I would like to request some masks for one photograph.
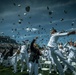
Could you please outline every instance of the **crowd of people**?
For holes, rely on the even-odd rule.
[[[21,72],[22,72],[26,69],[24,68],[26,64],[27,68],[27,73],[28,71],[29,75],[33,75],[34,72],[34,75],[38,75],[39,74],[38,69],[39,71],[39,66],[41,70],[43,66],[42,67],[43,62],[43,58],[45,58],[45,62],[46,60],[52,62],[49,65],[49,73],[53,72],[52,71],[53,68],[56,72],[57,73],[59,73],[59,75],[65,75],[65,70],[66,72],[68,68],[72,71],[73,75],[76,75],[76,53],[75,55],[76,51],[76,41],[72,41],[72,40],[65,43],[66,44],[58,43],[57,42],[60,37],[67,36],[69,36],[73,34],[73,35],[76,34],[76,31],[64,32],[57,32],[57,30],[53,28],[51,31],[51,36],[49,41],[47,45],[42,48],[42,49],[38,47],[37,43],[36,45],[36,40],[38,40],[38,37],[35,37],[30,44],[29,40],[27,40],[23,41],[23,44],[19,46],[17,50],[15,51],[17,52],[13,52],[13,46],[10,46],[12,47],[8,50],[10,51],[6,51],[6,48],[0,55],[0,63],[5,65],[6,66],[11,65],[9,66],[13,66],[13,72],[16,73],[17,71],[17,65],[19,60],[20,62],[21,68]]]

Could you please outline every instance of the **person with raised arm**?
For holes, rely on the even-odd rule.
[[[57,57],[59,57],[59,59],[63,61],[63,63],[67,65],[68,67],[69,68],[73,71],[75,72],[75,68],[72,66],[66,61],[65,60],[65,59],[61,53],[58,49],[57,44],[57,40],[58,42],[59,37],[68,36],[74,34],[76,34],[76,31],[66,32],[57,32],[57,30],[53,28],[52,28],[51,32],[51,36],[49,41],[47,45],[50,49],[50,53],[56,65],[60,75],[64,75],[63,69],[62,66],[58,60]]]
[[[29,75],[32,75],[34,72],[34,75],[38,75],[38,61],[39,57],[41,54],[40,50],[36,43],[36,41],[38,38],[39,37],[34,37],[36,38],[32,40],[34,41],[31,42],[30,48],[31,52],[29,60],[29,67],[30,71],[29,69]]]

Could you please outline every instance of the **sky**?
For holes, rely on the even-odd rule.
[[[66,32],[66,30],[70,31],[71,29],[75,29],[76,31],[76,0],[0,0],[0,35],[9,36],[14,39],[18,42],[20,42],[24,40],[28,40],[27,39],[31,41],[31,40],[37,36],[39,37],[37,43],[41,45],[43,44],[47,44],[51,35],[50,36],[50,31],[52,28],[53,27],[59,31],[59,32],[65,30]],[[60,38],[59,42],[64,42],[68,41],[72,39],[74,41],[76,41],[76,35],[71,35],[73,36],[64,37]]]

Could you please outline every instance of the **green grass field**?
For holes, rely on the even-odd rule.
[[[21,66],[19,65],[20,64],[20,61],[18,62],[17,69],[18,72],[17,73],[13,73],[13,67],[5,67],[5,66],[3,66],[0,64],[0,75],[29,75],[29,73],[26,71],[28,69],[26,68],[26,64],[25,65],[24,71],[22,73],[20,71],[21,70]],[[39,74],[42,74],[42,75],[60,75],[56,73],[55,71],[52,71],[52,73],[49,73],[49,71],[43,71],[39,69]],[[70,71],[69,69],[65,72],[65,75],[74,75],[72,74],[72,71]],[[49,66],[47,66],[47,69]],[[46,67],[46,65],[44,67]],[[42,65],[43,66],[43,65]]]
[[[26,68],[25,71],[21,73],[20,70],[20,68],[19,68],[17,73],[13,73],[13,71],[12,67],[5,67],[0,65],[0,75],[29,75],[27,71],[26,72]]]
[[[25,69],[21,74],[20,69],[19,65],[17,68],[18,68],[18,72],[16,73],[11,72],[13,71],[12,67],[5,67],[0,65],[0,75],[29,75],[29,74],[26,70],[26,66]],[[55,74],[57,73],[53,71],[51,74],[48,73],[50,72],[47,71],[43,71],[43,73],[40,69],[39,72],[40,73],[43,75],[59,75],[60,74]],[[67,71],[65,75],[72,75],[72,72],[71,71]]]

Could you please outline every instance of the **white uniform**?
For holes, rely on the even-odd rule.
[[[17,52],[15,52],[12,57],[11,63],[13,66],[14,71],[12,72],[16,73],[17,71],[17,56],[18,56]]]
[[[28,60],[28,56],[27,49],[26,45],[22,45],[21,48],[20,52],[21,54],[21,63],[22,69],[21,67],[21,72],[23,72],[24,68],[24,62],[26,62],[27,68],[28,71],[28,65],[29,67]]]
[[[69,33],[54,33],[56,34],[52,34],[52,36],[51,36],[49,41],[47,45],[47,46],[56,48],[57,46],[57,42],[59,38],[59,37],[67,35]]]
[[[69,48],[69,53],[68,57],[68,61],[70,64],[72,60],[73,61],[72,59],[74,58],[75,60],[76,56],[75,52],[76,54],[76,48],[73,46],[68,45],[67,47]]]
[[[76,48],[72,46],[68,45],[67,45],[69,53],[67,57],[69,59],[67,59],[69,64],[73,65],[72,64],[72,62],[76,62]],[[66,71],[67,67],[65,64],[64,71]]]
[[[60,75],[64,75],[62,66],[61,65],[57,59],[57,55],[65,64],[67,64],[68,67],[72,70],[74,70],[74,68],[67,63],[64,58],[60,52],[57,47],[57,42],[59,38],[59,37],[68,35],[68,33],[66,32],[64,33],[55,33],[51,35],[53,36],[51,36],[49,41],[47,45],[48,46],[50,47],[51,53],[51,54],[56,65],[58,70],[59,70]]]
[[[1,57],[2,53],[0,53],[0,65],[3,61],[3,57]]]
[[[66,60],[68,53],[68,48],[65,47],[61,45],[57,47],[59,48],[58,49],[62,54],[65,58]]]

